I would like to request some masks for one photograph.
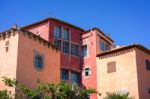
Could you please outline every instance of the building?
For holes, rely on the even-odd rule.
[[[81,76],[80,78],[81,72],[82,71],[81,68],[82,68],[81,65],[80,57],[81,53],[81,35],[84,31],[84,30],[69,23],[53,18],[48,18],[43,20],[32,24],[27,26],[23,27],[23,29],[27,30],[37,35],[53,44],[60,49],[62,53],[61,54],[61,60],[60,64],[61,68],[61,79],[71,83],[80,83],[81,81]]]
[[[150,95],[150,89],[149,85],[150,81],[149,77],[150,75],[150,50],[149,50],[142,46],[137,44],[133,44],[133,45],[122,47],[117,48],[112,50],[107,51],[97,55],[97,76],[98,74],[97,80],[97,84],[98,92],[99,90],[102,94],[102,96],[103,98],[106,94],[106,92],[119,92],[124,93],[128,92],[131,94],[129,95],[133,97],[136,99],[149,99]]]
[[[0,89],[4,89],[6,88],[2,81],[2,77],[16,78],[14,79],[16,79],[23,84],[24,84],[30,87],[31,88],[35,88],[35,87],[37,84],[37,79],[41,80],[41,81],[53,83],[58,83],[60,80],[60,53],[59,49],[54,46],[49,42],[34,34],[28,31],[15,27],[13,28],[8,30],[3,32],[4,33],[0,33],[0,54],[1,52],[0,59]],[[11,91],[15,92],[15,89],[10,89]]]
[[[97,91],[101,93],[103,95],[101,96],[92,95],[91,99],[103,99],[106,95],[107,92],[116,92],[125,93],[129,92],[131,97],[132,96],[136,99],[149,99],[150,95],[150,90],[149,86],[150,80],[149,81],[150,71],[150,50],[146,48],[141,45],[135,44],[127,46],[114,46],[113,41],[109,36],[105,35],[102,31],[97,28],[93,28],[93,29],[87,31],[82,34],[82,45],[83,55],[82,64],[83,68],[82,83],[87,87],[91,87],[97,89]]]
[[[102,53],[104,51],[112,49],[114,47],[113,42],[113,41],[109,36],[105,35],[102,31],[97,28],[93,28],[93,29],[87,31],[82,34],[82,47],[83,51],[82,64],[83,69],[81,70],[83,70],[82,77],[82,81],[85,86],[86,84],[86,87],[91,88],[91,87],[97,89],[97,80],[98,76],[97,75],[97,71],[96,73],[97,69],[96,58],[97,54]],[[96,94],[91,96],[92,99],[97,99],[97,95]]]
[[[40,79],[46,82],[54,83],[63,80],[69,83],[73,83],[82,84],[88,88],[94,88],[102,93],[102,97],[97,96],[99,95],[94,94],[90,96],[90,99],[99,99],[106,96],[106,92],[118,91],[121,92],[130,92],[130,94],[137,99],[148,99],[150,96],[150,90],[148,85],[150,81],[148,78],[150,75],[150,50],[140,45],[135,45],[123,46],[117,47],[119,46],[114,45],[114,41],[107,35],[97,28],[93,28],[87,31],[83,29],[69,23],[53,18],[48,18],[41,21],[19,28],[15,26],[11,29],[4,32],[0,34],[0,52],[3,53],[0,57],[0,77],[4,76],[13,77],[32,88],[36,87],[36,79]],[[37,54],[39,60],[44,60],[44,63],[36,66],[35,57]],[[33,82],[29,82],[32,78]]]

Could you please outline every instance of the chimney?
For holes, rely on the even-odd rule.
[[[13,28],[17,28],[17,24],[13,24],[12,27]]]
[[[109,33],[105,35],[108,37],[110,37],[110,33]]]

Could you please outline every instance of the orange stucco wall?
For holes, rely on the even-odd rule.
[[[43,45],[41,41],[41,44],[38,40],[34,41],[33,38],[29,39],[28,35],[24,36],[21,32],[20,34],[19,37],[19,41],[18,58],[17,75],[17,80],[22,83],[32,88],[34,88],[36,85],[37,79],[39,79],[43,81],[44,82],[54,83],[58,83],[60,80],[60,51],[57,50],[57,51],[53,48],[52,47],[48,48],[48,47]],[[44,68],[41,70],[40,71],[36,69],[33,62],[34,56],[34,52],[35,50],[44,56]]]
[[[8,90],[10,89],[13,93],[15,90],[16,89],[6,87],[2,81],[2,77],[16,78],[16,71],[17,63],[18,47],[18,34],[16,34],[10,33],[9,37],[7,34],[5,37],[6,38],[0,37],[0,89],[4,89],[8,88]],[[9,40],[9,44],[8,46],[9,48],[7,52],[6,51],[6,45],[5,45]]]
[[[106,96],[106,92],[127,92],[127,91],[131,94],[129,95],[135,98],[135,99],[139,99],[138,88],[137,75],[136,58],[136,54],[134,49],[133,49],[131,50],[130,50],[122,52],[101,58],[99,59],[97,56],[97,84],[98,90],[102,95],[102,96],[98,98],[101,99]],[[107,72],[107,63],[114,61],[116,62],[116,72],[108,73]],[[143,99],[145,98],[140,98]]]
[[[150,71],[146,70],[146,62],[144,61],[149,60],[150,60],[150,55],[138,49],[136,49],[136,53],[137,63],[137,68],[138,80],[139,92],[139,96],[140,98],[138,99],[149,99],[150,95],[148,92],[148,89],[150,89]]]

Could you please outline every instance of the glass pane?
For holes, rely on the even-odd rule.
[[[79,51],[78,46],[79,45],[72,44],[71,47],[71,54],[74,55],[78,56]]]
[[[36,55],[35,60],[35,66],[38,68],[42,68],[43,64],[43,60],[42,56],[38,55]]]
[[[146,60],[146,68],[149,72],[150,70],[150,61],[148,60]]]
[[[100,43],[100,49],[103,51],[107,50],[106,49],[105,45],[102,41],[102,43]]]
[[[54,29],[54,37],[57,38],[61,38],[61,27],[60,26],[56,26]]]
[[[69,42],[63,42],[63,52],[69,54]]]
[[[72,72],[71,77],[71,82],[73,83],[77,83],[78,84],[80,80],[80,77],[78,73]]]
[[[85,68],[85,76],[89,76],[90,69],[89,68]]]
[[[85,71],[89,71],[89,68],[85,68]]]
[[[57,48],[61,49],[61,40],[54,40],[54,44]]]
[[[89,71],[85,71],[85,76],[89,76]]]
[[[61,80],[68,80],[69,77],[68,72],[67,70],[61,70]]]
[[[69,40],[69,30],[68,29],[64,29],[63,38],[65,40]]]
[[[87,45],[86,45],[82,47],[82,53],[83,57],[86,57],[87,55]]]

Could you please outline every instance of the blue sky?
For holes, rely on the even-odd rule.
[[[112,35],[111,36],[114,40],[116,45],[128,45],[134,43],[138,43],[150,48],[150,0],[0,0],[0,31],[4,31],[6,29],[10,28],[13,24],[17,24],[21,27],[48,17],[54,17],[68,22],[87,30],[93,27],[97,27],[101,29],[104,33],[108,34]]]

